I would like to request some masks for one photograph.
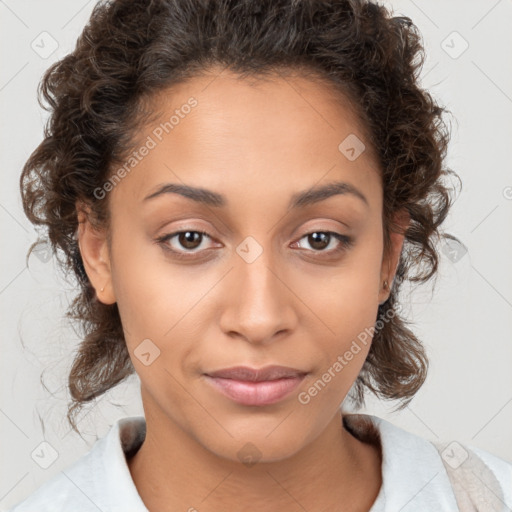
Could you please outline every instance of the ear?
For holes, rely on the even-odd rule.
[[[77,210],[78,221],[77,238],[80,252],[86,273],[91,283],[95,290],[98,300],[104,304],[114,304],[116,300],[112,284],[110,253],[109,249],[106,230],[95,227],[91,222],[91,215],[90,208],[82,202],[77,202],[76,206]]]
[[[381,268],[380,281],[380,289],[378,294],[379,304],[383,304],[389,297],[399,262],[406,231],[410,223],[410,214],[405,210],[400,210],[394,215],[392,224],[395,224],[399,229],[399,233],[391,230],[389,235],[390,243],[389,247],[384,249],[384,254]],[[387,280],[388,286],[384,288],[383,283]]]

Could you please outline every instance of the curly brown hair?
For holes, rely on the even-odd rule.
[[[244,76],[261,77],[295,70],[328,83],[355,107],[382,170],[384,248],[390,249],[390,231],[399,231],[392,214],[404,208],[411,218],[389,298],[378,310],[377,326],[369,354],[349,396],[359,408],[364,404],[365,388],[381,398],[400,401],[399,409],[407,405],[426,378],[428,363],[424,347],[399,314],[392,314],[403,281],[424,283],[437,273],[439,255],[436,245],[440,238],[458,239],[439,230],[454,200],[445,179],[455,172],[443,166],[450,134],[441,116],[447,111],[416,83],[425,59],[419,31],[408,17],[394,17],[385,7],[365,0],[121,0],[98,2],[73,51],[48,69],[39,86],[40,102],[50,113],[43,140],[24,165],[20,183],[25,213],[32,223],[43,227],[62,269],[76,276],[80,290],[66,314],[81,326],[83,336],[68,379],[71,400],[68,406],[68,420],[77,433],[75,417],[84,404],[106,392],[135,372],[127,349],[117,305],[100,304],[84,269],[76,237],[78,222],[76,201],[88,204],[94,225],[109,228],[108,201],[98,199],[93,192],[111,176],[114,166],[125,158],[146,115],[145,100],[165,89],[219,65]]]

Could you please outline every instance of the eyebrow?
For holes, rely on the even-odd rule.
[[[351,195],[358,198],[368,206],[368,201],[364,194],[352,184],[338,181],[315,187],[293,194],[290,200],[288,208],[293,209],[317,203],[336,195]],[[145,197],[143,201],[149,200],[165,194],[177,194],[199,203],[214,207],[221,207],[226,206],[228,202],[225,196],[219,193],[203,188],[179,184],[168,183],[159,187],[156,191]]]

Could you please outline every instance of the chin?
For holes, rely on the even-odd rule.
[[[228,434],[212,439],[203,439],[202,443],[205,448],[217,456],[251,467],[257,463],[265,463],[278,462],[290,458],[298,452],[308,444],[308,440],[295,429],[288,428],[280,430],[278,426],[280,421],[274,421],[272,428],[263,427],[251,419],[251,428],[245,428],[240,432],[233,433],[233,438]]]

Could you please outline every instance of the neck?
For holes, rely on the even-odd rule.
[[[148,509],[163,512],[180,510],[208,512],[235,510],[246,512],[307,510],[313,512],[324,510],[342,511],[359,510],[370,510],[381,486],[381,460],[380,447],[361,441],[344,428],[341,413],[338,412],[322,433],[312,442],[287,459],[271,462],[258,462],[254,465],[244,464],[220,457],[206,449],[169,419],[165,429],[157,428],[150,415],[146,415],[146,438],[138,452],[127,462],[134,482],[141,497]]]

